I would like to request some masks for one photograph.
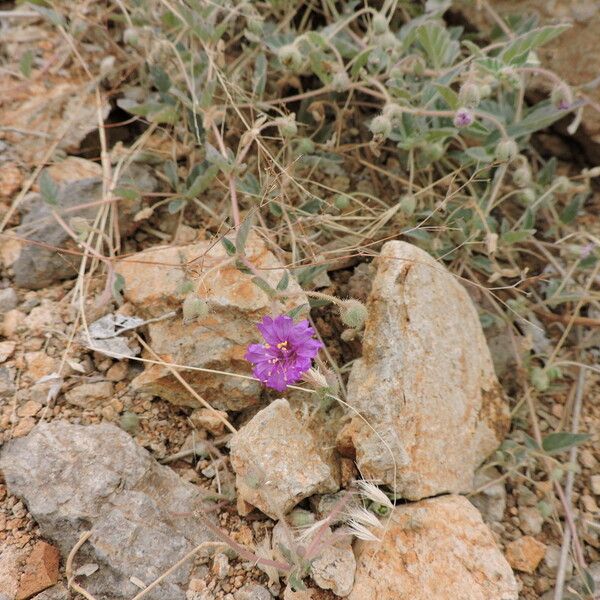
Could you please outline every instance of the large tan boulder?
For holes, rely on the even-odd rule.
[[[251,280],[255,275],[242,273],[235,265],[222,244],[213,240],[182,246],[155,248],[135,254],[119,262],[115,269],[125,280],[124,299],[134,305],[137,315],[146,318],[155,318],[180,309],[185,298],[190,295],[205,301],[210,309],[208,315],[186,324],[180,315],[148,324],[149,343],[153,350],[167,362],[251,376],[250,364],[243,358],[248,345],[259,340],[256,324],[267,314],[284,312],[308,302],[299,285],[291,277],[287,290],[289,297],[285,303],[275,302]],[[187,371],[183,373],[187,382],[216,409],[239,410],[258,403],[261,387],[258,381],[209,372]],[[162,365],[148,365],[145,371],[132,382],[136,388],[164,398],[178,405],[198,407],[198,402]],[[248,261],[256,268],[262,278],[275,288],[286,270],[257,236],[250,235],[245,248]]]
[[[363,343],[363,357],[354,364],[348,384],[348,401],[365,419],[355,416],[338,437],[338,447],[343,454],[356,456],[358,466],[363,476],[391,486],[403,497],[414,500],[447,492],[457,493],[471,490],[475,469],[501,442],[509,426],[508,406],[497,379],[475,307],[460,282],[427,253],[408,243],[393,241],[385,244],[377,261],[378,267],[368,305],[368,314]]]
[[[360,541],[355,546],[357,565],[354,588],[347,600],[375,599],[380,600],[516,600],[518,596],[517,584],[509,565],[494,541],[493,535],[483,522],[477,510],[463,496],[444,496],[396,507],[392,514],[388,529],[381,543]]]

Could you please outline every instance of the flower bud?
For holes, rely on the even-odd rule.
[[[506,162],[510,161],[516,157],[518,153],[518,147],[515,141],[511,139],[502,139],[497,145],[495,151],[495,155],[498,160],[502,162]]]
[[[301,138],[297,141],[297,145],[296,149],[298,154],[312,154],[315,150],[315,145],[313,141],[309,138]]]
[[[280,118],[275,121],[279,129],[280,134],[284,137],[292,137],[297,135],[298,129],[295,119],[295,114],[293,113],[285,117]]]
[[[557,109],[564,110],[568,110],[572,106],[573,102],[573,94],[571,88],[567,84],[563,83],[553,88],[551,95],[551,100],[553,104]]]
[[[569,179],[565,176],[559,176],[554,179],[553,186],[558,193],[566,193],[571,189],[572,185]]]
[[[394,124],[399,122],[402,118],[403,111],[401,106],[395,103],[387,103],[383,109],[382,114]]]
[[[108,55],[101,60],[100,67],[100,73],[101,77],[105,77],[113,70],[115,63],[116,58],[112,55]]]
[[[123,35],[123,42],[128,45],[135,47],[138,47],[140,42],[139,33],[137,28],[130,27],[124,30]]]
[[[342,69],[340,69],[333,75],[332,79],[331,84],[334,90],[338,92],[343,92],[349,87],[350,83],[350,79],[346,71]]]
[[[456,111],[453,121],[455,127],[460,128],[467,127],[472,124],[474,120],[474,116],[472,112],[468,108],[462,107]]]
[[[262,17],[258,16],[259,15],[255,15],[247,19],[247,27],[250,32],[256,35],[262,34],[263,30],[264,21],[263,21]]]
[[[525,163],[515,170],[512,177],[514,182],[516,186],[520,188],[524,188],[531,184],[532,178],[530,167],[527,163]]]
[[[363,327],[368,314],[366,307],[359,301],[354,299],[342,300],[340,306],[340,316],[344,324],[355,329],[360,329]]]
[[[182,306],[183,312],[183,320],[185,325],[197,319],[203,319],[209,314],[209,308],[207,303],[194,295],[188,295],[185,299]]]
[[[517,88],[517,89],[521,87],[521,80],[518,74],[513,67],[505,67],[500,70],[499,76],[500,80],[504,82],[512,88]]]
[[[282,65],[289,68],[294,71],[300,70],[303,60],[302,54],[294,44],[288,44],[278,48],[277,57]]]
[[[458,95],[459,101],[461,105],[471,109],[475,108],[479,105],[481,97],[480,92],[479,86],[477,84],[466,81],[461,87]]]
[[[444,145],[439,142],[431,142],[424,145],[422,149],[424,155],[426,159],[430,162],[434,162],[440,160],[444,156],[445,150]]]
[[[383,115],[379,115],[372,120],[369,127],[371,132],[374,136],[379,137],[383,139],[387,138],[390,134],[392,129],[392,125],[390,121],[387,117]]]
[[[532,204],[536,200],[537,196],[535,191],[532,187],[527,187],[522,190],[519,195],[520,200],[525,204]]]
[[[334,203],[336,207],[340,210],[344,210],[347,209],[350,204],[350,199],[347,195],[341,194],[337,194],[334,199]]]
[[[373,33],[377,35],[383,34],[387,32],[389,27],[388,22],[385,16],[380,13],[378,13],[373,16],[372,21],[372,25]]]
[[[416,208],[416,197],[412,194],[406,194],[401,197],[399,204],[400,204],[401,211],[409,216],[413,214]]]
[[[413,73],[416,77],[421,77],[425,73],[426,65],[424,59],[420,56],[416,56],[412,65]]]
[[[399,43],[398,39],[391,31],[387,31],[377,36],[376,41],[380,47],[386,49],[390,49],[396,47]]]
[[[492,92],[492,88],[490,84],[486,83],[481,83],[483,84],[479,84],[479,91],[480,99],[484,99],[490,97]]]

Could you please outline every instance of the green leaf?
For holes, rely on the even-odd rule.
[[[26,78],[30,78],[34,57],[32,50],[27,50],[22,56],[19,63],[19,67],[21,72]]]
[[[44,169],[39,178],[39,182],[40,193],[43,201],[50,205],[54,206],[58,204],[58,200],[59,188],[46,169]]]
[[[249,234],[253,225],[254,219],[254,215],[250,214],[243,220],[238,229],[236,236],[235,246],[238,254],[244,255],[245,251],[245,247],[247,240]]]
[[[294,308],[287,312],[287,315],[291,317],[293,319],[304,310],[309,308],[309,304],[304,303]]]
[[[302,286],[306,285],[312,281],[319,273],[326,271],[327,265],[314,265],[303,268],[299,270],[296,276],[298,283]]]
[[[149,121],[153,123],[174,125],[179,119],[179,114],[176,106],[169,104],[163,104],[157,111],[149,113],[148,116]]]
[[[180,295],[184,295],[187,294],[193,290],[195,286],[193,281],[187,280],[185,280],[178,284],[176,288],[176,294]]]
[[[537,182],[542,186],[547,186],[554,180],[556,171],[557,163],[556,157],[552,157],[551,159],[547,161],[543,168],[538,172]]]
[[[571,25],[549,25],[528,32],[516,38],[509,43],[500,54],[500,58],[507,64],[523,64],[526,60],[529,52],[545,44],[561,34],[568,29]]]
[[[508,231],[502,234],[500,239],[506,244],[512,244],[521,242],[527,239],[537,231],[534,229],[527,229],[529,230]]]
[[[226,158],[213,146],[207,142],[205,144],[205,157],[208,162],[218,167],[222,171],[226,174],[230,173],[233,167],[233,156]]]
[[[265,54],[261,52],[256,57],[252,82],[253,94],[260,99],[263,97],[267,80],[267,71],[268,63]]]
[[[268,282],[264,279],[256,276],[252,278],[252,282],[263,291],[270,297],[274,296],[275,292]]]
[[[534,228],[535,222],[535,218],[533,212],[530,208],[531,207],[527,207],[525,211],[523,223],[523,228],[527,230],[530,230]]]
[[[56,26],[61,27],[66,27],[66,22],[63,16],[55,11],[46,7],[38,5],[34,5],[30,8],[32,8],[43,16]]]
[[[123,295],[122,293],[125,288],[125,280],[123,276],[119,273],[115,273],[112,285],[112,293],[115,300],[120,306],[123,302]]]
[[[328,59],[327,55],[323,52],[319,51],[312,51],[309,55],[309,61],[311,69],[315,75],[319,78],[324,85],[331,83],[332,77],[326,67]]]
[[[205,170],[197,175],[185,193],[186,198],[195,198],[206,190],[215,178],[219,171],[219,167],[216,165],[211,165]]]
[[[167,93],[171,86],[171,82],[170,78],[166,72],[158,66],[154,65],[150,67],[150,73],[153,79],[155,85],[159,92],[163,93]]]
[[[174,214],[178,212],[185,206],[186,202],[186,200],[182,198],[172,199],[168,204],[167,209],[170,214]]]
[[[548,127],[565,116],[565,111],[557,109],[551,103],[544,102],[537,105],[530,111],[526,114],[522,120],[515,124],[510,125],[507,129],[509,137],[514,138],[525,136]]]
[[[236,179],[236,188],[241,192],[248,195],[256,197],[261,197],[261,192],[260,185],[258,180],[252,173],[248,173],[241,179]]]
[[[584,194],[578,194],[573,197],[571,201],[564,209],[560,214],[560,219],[563,224],[569,224],[574,221],[586,198],[588,194],[582,193]]]
[[[372,50],[368,49],[360,53],[355,60],[352,66],[351,71],[351,76],[353,77],[357,76],[362,68],[364,68],[368,61],[370,54]]]
[[[140,199],[141,195],[139,191],[133,188],[119,186],[113,190],[114,195],[129,201],[136,201]]]
[[[590,434],[581,434],[565,432],[557,432],[545,436],[542,442],[542,449],[548,454],[556,454],[564,451],[574,446],[581,444],[590,438]]]
[[[493,161],[494,157],[488,153],[484,147],[479,146],[475,147],[470,147],[466,149],[464,153],[470,158],[471,158],[478,162],[489,163]]]
[[[234,243],[229,240],[229,239],[225,237],[221,239],[221,243],[222,243],[226,251],[229,256],[235,256],[236,254],[236,247]]]
[[[289,282],[289,275],[287,271],[286,270],[277,285],[276,288],[278,291],[282,291],[286,289],[287,289]]]
[[[450,87],[436,83],[433,84],[439,94],[443,99],[451,110],[456,110],[459,106],[459,102],[458,95]]]
[[[179,177],[177,170],[177,165],[175,161],[167,161],[164,165],[164,172],[173,190],[177,190],[178,187]]]
[[[457,57],[459,50],[459,44],[452,39],[448,31],[440,25],[434,22],[429,21],[421,25],[417,28],[416,35],[418,41],[425,52],[431,65],[436,69],[440,69],[444,66],[449,64]]]

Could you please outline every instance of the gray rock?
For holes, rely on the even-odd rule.
[[[326,546],[323,551],[311,564],[311,575],[316,584],[322,589],[330,589],[335,594],[342,597],[347,596],[353,589],[356,566],[356,561],[349,538],[344,538],[339,540],[334,544]]]
[[[98,381],[79,384],[70,390],[65,394],[65,399],[69,404],[85,408],[97,406],[101,401],[112,397],[114,389],[113,383],[109,381]]]
[[[272,597],[270,593],[266,588],[258,584],[250,583],[244,585],[234,593],[235,600],[272,600]]]
[[[47,589],[33,597],[32,600],[69,600],[70,596],[68,590],[62,583],[59,583]]]
[[[520,507],[518,513],[520,529],[525,534],[534,536],[540,534],[544,522],[544,518],[537,507]]]
[[[490,485],[489,484],[500,477],[500,472],[496,469],[489,469],[475,473],[474,488],[477,489],[486,486],[481,492],[468,498],[474,506],[478,508],[483,518],[484,522],[488,523],[500,522],[503,518],[506,505],[507,496],[505,486],[503,481],[499,481]]]
[[[236,475],[236,486],[241,499],[258,508],[272,518],[277,518],[287,513],[301,500],[316,493],[336,492],[338,487],[329,467],[320,455],[311,435],[296,418],[286,399],[278,399],[260,411],[231,438],[231,463]]]
[[[15,390],[14,379],[14,373],[7,367],[0,367],[0,399],[7,398],[13,395]]]
[[[466,492],[471,491],[475,468],[500,444],[509,426],[508,406],[501,387],[495,375],[491,358],[476,310],[467,292],[453,275],[427,253],[408,243],[393,240],[385,244],[377,261],[377,271],[370,296],[363,342],[363,357],[354,363],[348,383],[348,403],[364,417],[354,416],[338,437],[338,447],[343,454],[355,458],[363,477],[393,486],[405,498],[413,500],[449,492]]]
[[[52,210],[56,208],[67,224],[73,217],[94,218],[99,208],[98,202],[102,200],[102,178],[94,177],[66,183],[59,188],[58,207],[51,207],[37,194],[30,195],[23,205],[23,209],[28,211],[16,231],[17,235],[33,241],[43,242],[44,246],[29,244],[21,246],[18,256],[12,264],[15,285],[30,289],[40,289],[76,275],[80,260],[79,256],[56,252],[55,247],[75,250],[76,246],[69,235],[52,216]],[[148,172],[137,165],[132,165],[128,172],[136,188],[143,192],[149,192],[155,189],[157,182]],[[123,228],[129,227],[132,221],[131,216],[139,207],[139,201],[119,200],[120,222]],[[97,203],[92,206],[71,210],[88,203]]]
[[[17,295],[14,289],[9,287],[4,289],[0,290],[0,314],[3,314],[17,307],[18,301]]]
[[[160,465],[124,431],[110,424],[83,426],[55,421],[38,425],[25,437],[8,442],[0,455],[0,465],[10,492],[25,501],[31,514],[38,523],[44,537],[54,541],[65,558],[84,531],[92,531],[91,536],[78,552],[75,567],[88,563],[97,563],[100,568],[85,580],[85,588],[99,600],[115,600],[132,597],[140,590],[129,581],[131,576],[149,584],[195,546],[210,539],[210,535],[200,520],[190,514],[202,509],[202,499],[198,488],[184,481],[169,468]],[[184,587],[191,569],[191,563],[186,563],[147,596],[152,600],[184,600]]]

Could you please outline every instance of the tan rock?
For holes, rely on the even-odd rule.
[[[18,421],[18,422],[11,432],[13,438],[23,437],[30,433],[30,431],[34,428],[36,424],[36,420],[32,417],[26,417]]]
[[[296,418],[286,400],[279,398],[260,411],[232,437],[230,444],[231,452],[231,464],[236,474],[236,483],[238,498],[258,508],[272,518],[278,518],[288,512],[303,499],[316,493],[324,493],[336,491],[338,487],[329,467],[322,459],[311,435]]]
[[[113,382],[105,381],[97,381],[99,382],[84,383],[76,386],[65,394],[66,401],[70,404],[84,408],[88,408],[96,405],[102,401],[112,397],[114,390]]]
[[[597,33],[600,28],[600,7],[595,0],[550,0],[492,0],[490,4],[502,17],[532,15],[538,17],[540,26],[544,25],[564,23],[571,25],[565,32],[536,51],[543,67],[554,71],[571,86],[579,86],[595,80],[600,72],[600,52]],[[582,140],[590,155],[597,157],[600,141],[600,114],[592,106],[585,108],[580,128]],[[461,0],[453,5],[453,9],[460,8],[473,26],[488,32],[497,26],[490,13],[482,8],[481,3],[474,3],[469,0]],[[549,78],[537,77],[531,82],[543,95],[549,95],[553,83]],[[596,104],[600,101],[600,87],[593,86],[586,92]]]
[[[475,468],[501,443],[509,425],[508,407],[496,376],[477,313],[465,289],[444,267],[425,252],[408,243],[393,241],[383,246],[368,306],[369,313],[363,340],[363,357],[354,364],[348,385],[348,402],[364,416],[369,423],[355,416],[339,437],[339,450],[348,456],[355,454],[359,469],[364,477],[389,484],[404,497],[413,500],[446,492],[463,492],[471,490]]]
[[[41,410],[42,406],[41,404],[33,400],[29,400],[21,407],[17,409],[17,415],[20,417],[33,417]]]
[[[48,167],[49,174],[56,183],[63,184],[72,182],[87,178],[102,177],[102,168],[100,164],[80,157],[72,156],[67,156],[63,161],[57,162]]]
[[[0,198],[11,198],[13,194],[20,189],[24,179],[23,174],[16,163],[12,162],[6,162],[0,166]]]
[[[546,551],[546,545],[542,543],[530,536],[524,536],[508,544],[506,551],[506,557],[509,563],[514,569],[527,573],[533,573],[544,556]]]
[[[59,550],[55,547],[43,541],[38,541],[27,560],[20,582],[16,600],[25,600],[57,583],[58,579],[58,570],[60,557]]]
[[[221,435],[224,431],[224,422],[217,417],[213,411],[204,408],[194,410],[190,417],[192,424],[200,429],[203,429],[215,435]],[[227,413],[223,411],[217,411],[222,417],[227,418]]]
[[[35,381],[56,371],[57,365],[56,359],[47,355],[44,351],[36,351],[34,352],[29,352],[25,354],[25,359],[27,366],[29,376]]]
[[[0,593],[4,594],[8,600],[14,600],[17,593],[19,581],[19,577],[22,571],[22,564],[25,560],[27,555],[27,550],[22,548],[2,542],[0,545]]]
[[[24,323],[26,316],[25,314],[17,309],[13,309],[4,314],[4,319],[2,325],[2,332],[4,337],[9,338],[13,338],[16,333],[18,328]]]
[[[347,537],[338,540],[332,544],[327,544],[323,550],[311,563],[311,576],[318,587],[322,589],[330,589],[336,596],[345,597],[351,592],[353,588],[356,566],[356,561],[351,544],[350,539]]]
[[[124,298],[135,306],[138,315],[145,317],[158,317],[181,307],[186,294],[181,290],[186,283],[193,288],[188,292],[207,302],[210,312],[205,318],[184,324],[181,315],[147,325],[151,344],[154,351],[167,360],[180,364],[247,375],[251,374],[251,369],[244,356],[248,344],[259,340],[256,325],[264,315],[272,313],[273,305],[268,295],[252,282],[252,275],[240,273],[221,244],[212,239],[186,246],[152,249],[127,258],[119,263],[115,270],[125,278]],[[237,410],[257,403],[261,387],[258,382],[209,372],[189,371],[185,373],[186,381],[216,409]],[[197,407],[201,406],[163,366],[150,364],[132,383],[138,390],[166,398],[175,404]],[[256,236],[250,235],[246,245],[246,257],[260,272],[262,277],[274,288],[285,271],[275,257]],[[284,312],[308,301],[297,284],[291,280],[288,289],[291,297],[284,305],[279,305],[275,310]]]
[[[114,382],[118,382],[124,380],[127,376],[129,368],[129,365],[127,361],[122,360],[115,363],[107,370],[106,375],[108,380]]]
[[[50,329],[55,327],[62,322],[58,313],[56,304],[44,299],[39,306],[34,307],[28,316],[25,323],[30,331],[35,334],[41,334],[45,333]]]
[[[591,487],[593,494],[600,496],[600,475],[592,475],[590,479]]]
[[[0,343],[0,363],[4,362],[11,357],[15,350],[16,346],[16,342],[12,341],[4,341]]]
[[[354,587],[347,600],[458,600],[514,600],[518,598],[517,584],[510,568],[494,541],[493,535],[482,521],[478,512],[464,497],[449,495],[396,507],[392,515],[389,527],[381,543],[359,541],[355,546],[357,568]]]

